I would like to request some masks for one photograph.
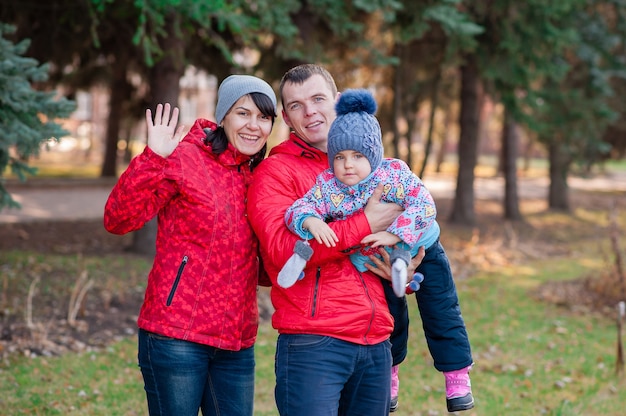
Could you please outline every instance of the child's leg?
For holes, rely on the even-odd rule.
[[[398,401],[397,401],[399,385],[398,372],[398,365],[406,358],[407,352],[409,321],[408,306],[406,301],[406,297],[399,298],[395,295],[390,282],[382,279],[382,284],[384,289],[390,312],[394,319],[394,328],[390,337],[392,358],[392,364],[391,373],[392,377],[391,386],[391,401],[390,412],[396,411],[398,407]]]
[[[425,276],[419,290],[415,293],[429,350],[433,358],[435,368],[445,374],[467,369],[473,364],[470,345],[464,321],[462,317],[455,285],[447,256],[441,244],[437,242],[427,250],[425,257],[417,270]],[[466,370],[463,377],[467,377],[467,383],[469,396],[464,404],[473,406],[473,401],[469,387],[469,376]],[[456,393],[452,388],[448,402]]]
[[[462,317],[455,285],[447,258],[444,250],[440,243],[436,243],[426,251],[424,259],[417,270],[425,276],[419,290],[415,293],[428,346],[434,361],[435,368],[442,372],[462,369],[473,363],[470,345],[464,321]]]

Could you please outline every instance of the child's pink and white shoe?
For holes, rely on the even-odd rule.
[[[390,412],[394,412],[397,411],[398,407],[399,383],[400,385],[399,378],[399,365],[394,365],[396,366],[392,366],[391,373],[391,397]]]
[[[462,369],[448,372],[444,372],[444,374],[446,385],[446,400],[448,412],[454,412],[468,410],[474,408],[474,401],[471,389],[471,384],[469,374],[470,366],[469,366]]]

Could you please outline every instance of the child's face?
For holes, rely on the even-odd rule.
[[[333,165],[334,173],[338,180],[347,185],[351,186],[357,184],[368,176],[371,172],[371,166],[367,158],[362,153],[352,150],[345,150],[337,153],[334,158]]]

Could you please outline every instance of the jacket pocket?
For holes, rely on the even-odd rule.
[[[173,298],[176,292],[183,272],[188,261],[188,257],[184,256],[180,265],[178,269],[176,277],[174,281],[166,302],[166,306],[170,306],[173,300]]]

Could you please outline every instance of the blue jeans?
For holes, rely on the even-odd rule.
[[[166,337],[139,329],[138,356],[139,364],[143,376],[147,398],[149,415],[197,416],[200,408],[203,416],[220,415],[252,416],[254,399],[254,376],[255,360],[253,347],[237,351],[228,351],[205,345]]]
[[[388,416],[390,403],[390,369],[392,364],[389,340],[373,345],[360,345],[325,336],[280,334],[278,338],[275,363],[276,382],[275,397],[279,413],[283,416],[363,416]]]

